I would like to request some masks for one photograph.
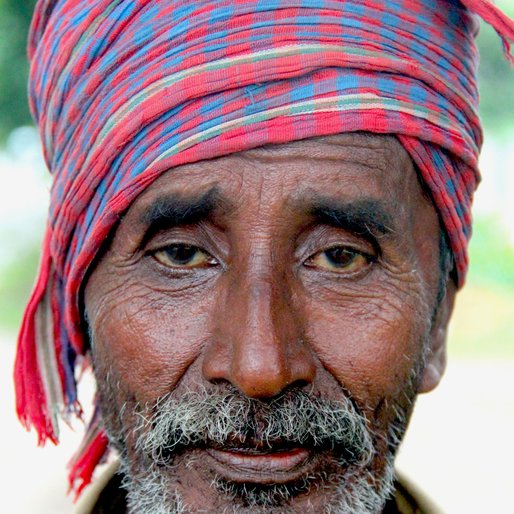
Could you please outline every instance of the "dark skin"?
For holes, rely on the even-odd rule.
[[[404,397],[434,389],[444,372],[446,331],[456,289],[450,280],[443,300],[438,304],[439,264],[439,223],[434,207],[422,191],[410,158],[394,137],[346,134],[256,150],[179,167],[164,174],[136,200],[119,224],[111,244],[92,271],[85,289],[85,306],[93,338],[95,359],[118,378],[116,408],[149,402],[170,391],[228,382],[249,397],[269,400],[289,388],[302,388],[337,400],[343,393],[350,395],[376,430],[385,432],[394,415],[394,404],[411,411]],[[197,465],[187,466],[179,461],[176,468],[183,495],[191,509],[213,511],[227,505],[209,485],[214,467],[219,474],[220,465],[204,454]],[[249,459],[245,470],[227,466],[226,478],[257,482],[288,481],[287,472],[274,472],[277,456],[271,452],[258,463]],[[317,488],[293,500],[300,511],[320,512],[331,489]],[[427,344],[427,362],[415,382],[416,391],[406,392],[411,374]],[[382,465],[379,455],[374,466],[379,474]],[[126,426],[136,422],[127,413]],[[136,467],[138,456],[130,454]]]

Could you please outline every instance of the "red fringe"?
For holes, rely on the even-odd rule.
[[[39,304],[45,293],[51,270],[51,259],[49,249],[49,245],[51,237],[51,230],[47,228],[43,244],[42,253],[37,281],[24,315],[18,339],[17,351],[14,369],[14,378],[17,414],[21,422],[28,430],[33,426],[38,434],[38,445],[43,446],[48,438],[53,444],[58,444],[58,437],[54,430],[48,409],[53,407],[48,405],[45,392],[38,365],[37,356],[35,326],[35,317]]]
[[[512,20],[497,7],[488,0],[461,0],[461,2],[467,9],[481,17],[486,22],[494,28],[502,40],[505,56],[511,65],[514,65],[514,57],[511,53],[511,43],[514,43],[514,21]]]
[[[70,471],[68,476],[69,484],[69,490],[75,493],[74,499],[76,502],[82,491],[91,481],[93,473],[96,467],[101,461],[108,451],[108,439],[103,430],[101,430],[75,460],[73,458],[70,464]]]

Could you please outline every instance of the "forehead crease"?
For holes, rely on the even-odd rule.
[[[315,163],[311,173],[302,174],[301,181],[288,196],[292,199],[298,198],[298,194],[310,192],[311,186],[331,187],[335,195],[351,196],[359,193],[359,189],[366,189],[362,194],[399,198],[409,190],[407,175],[414,175],[412,163],[407,153],[395,137],[356,133],[307,139],[286,144],[270,145],[206,161],[201,161],[172,169],[156,180],[131,207],[130,211],[141,212],[164,193],[200,196],[215,188],[222,196],[239,198],[238,205],[242,199],[243,189],[259,189],[263,196],[267,196],[264,177],[281,179],[281,173],[287,174],[289,165],[303,161],[308,171],[310,164]],[[273,181],[273,189],[279,187],[286,193],[285,183]]]
[[[394,136],[361,135],[349,138],[344,136],[356,136],[355,134],[343,134],[341,135],[297,141],[292,143],[276,145],[270,145],[246,151],[240,154],[243,159],[259,165],[264,163],[269,171],[279,171],[281,163],[298,161],[313,162],[317,165],[312,174],[312,178],[317,178],[327,170],[327,176],[333,175],[334,169],[333,164],[339,163],[346,168],[350,167],[355,171],[375,173],[377,179],[381,174],[389,181],[404,181],[412,164],[410,157]],[[326,163],[331,167],[319,167],[320,163]]]
[[[262,160],[273,158],[288,157],[307,157],[315,159],[322,159],[329,158],[335,159],[346,158],[349,153],[356,153],[360,156],[369,153],[370,158],[377,155],[381,158],[388,156],[394,157],[403,148],[394,136],[363,133],[347,133],[330,136],[318,137],[278,144],[271,144],[241,152],[239,155],[247,157],[258,158]]]

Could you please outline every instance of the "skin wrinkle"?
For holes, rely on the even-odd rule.
[[[356,290],[353,294],[351,291],[345,291],[345,295],[338,299],[341,306],[347,303],[347,308],[357,314],[360,320],[367,320],[378,317],[388,323],[395,317],[390,314],[391,309],[396,311],[400,315],[404,315],[405,305],[404,298],[415,293],[406,287],[403,291],[400,286],[396,287],[388,286],[387,290],[382,291],[378,294],[370,291],[365,294],[359,294]],[[368,300],[365,302],[361,302],[353,306],[352,301],[357,297]],[[399,290],[403,293],[403,298],[398,295]],[[396,297],[398,298],[396,302],[390,300]],[[377,310],[372,307],[381,307]],[[424,300],[419,296],[420,301]]]
[[[163,175],[138,198],[121,221],[111,245],[92,272],[85,289],[85,302],[94,346],[93,359],[100,392],[100,406],[111,436],[122,452],[126,486],[131,489],[132,513],[158,492],[164,499],[150,510],[159,514],[180,511],[245,512],[240,490],[255,494],[255,501],[283,502],[264,512],[381,512],[396,446],[405,429],[416,393],[434,388],[444,367],[438,349],[444,345],[444,330],[453,302],[454,286],[449,283],[447,296],[440,300],[439,223],[434,208],[423,195],[408,155],[393,137],[347,134],[339,136],[308,140],[187,165]],[[177,409],[166,408],[164,398],[188,399],[187,392],[207,389],[211,400],[228,385],[239,395],[264,406],[287,393],[332,401],[350,398],[365,418],[375,447],[369,467],[332,470],[332,456],[319,451],[320,468],[307,470],[302,478],[314,477],[305,494],[293,488],[254,486],[248,479],[235,483],[226,470],[220,473],[202,447],[187,446],[173,457],[173,466],[160,468],[137,449],[142,419],[137,413],[149,406],[170,421]],[[352,203],[368,198],[394,206],[395,236],[377,238],[380,257],[353,273],[329,271],[305,263],[312,256],[336,244],[366,252],[371,250],[365,238],[340,228],[319,225],[308,206],[319,197]],[[230,202],[230,209],[216,210],[188,227],[167,227],[147,240],[140,214],[165,195],[198,196],[213,188]],[[172,270],[155,262],[154,252],[177,242],[200,247],[212,255],[218,264],[202,268]],[[221,422],[222,407],[202,422]],[[144,421],[145,434],[158,430],[153,422]],[[291,426],[300,427],[305,417],[300,414]],[[177,410],[186,415],[191,404]]]

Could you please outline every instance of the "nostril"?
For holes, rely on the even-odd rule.
[[[303,379],[299,379],[297,380],[296,380],[290,384],[289,384],[288,388],[295,389],[303,389],[308,387],[312,385],[312,380]]]
[[[209,383],[217,387],[222,388],[226,387],[233,388],[233,386],[229,380],[222,378],[212,378],[208,379]]]

